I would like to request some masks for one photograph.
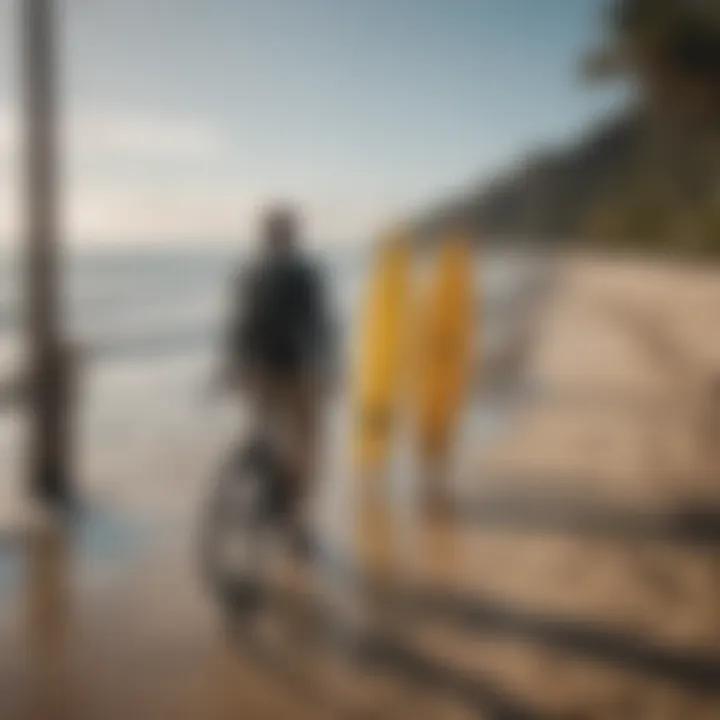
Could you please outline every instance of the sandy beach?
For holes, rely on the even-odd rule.
[[[211,472],[237,430],[233,405],[208,401],[202,390],[213,363],[209,354],[131,370],[111,365],[92,373],[79,438],[82,484],[92,507],[68,541],[17,534],[19,493],[3,483],[2,527],[8,529],[0,549],[0,718],[41,718],[49,706],[64,718],[265,717],[352,717],[357,705],[370,706],[370,718],[456,718],[700,719],[720,716],[720,390],[720,336],[715,330],[720,302],[720,269],[680,267],[669,263],[573,256],[561,259],[550,301],[539,316],[522,379],[504,392],[509,414],[501,430],[479,443],[468,437],[448,508],[433,515],[392,507],[364,527],[363,508],[350,507],[361,533],[338,538],[339,548],[365,541],[386,549],[391,578],[386,618],[365,633],[373,637],[373,669],[351,666],[332,694],[311,692],[338,662],[306,637],[283,654],[285,666],[302,678],[298,683],[233,646],[198,575],[194,554],[198,512]],[[22,426],[4,427],[4,473],[17,471]],[[331,545],[340,511],[326,534]]]
[[[564,716],[601,718],[716,717],[718,680],[720,565],[717,553],[720,426],[718,422],[717,370],[720,366],[720,346],[713,320],[720,302],[717,270],[658,263],[568,258],[533,357],[523,411],[514,430],[480,455],[472,493],[459,504],[472,529],[466,531],[474,568],[467,586],[516,611],[512,645],[536,633],[543,650],[511,650],[516,661],[501,660],[505,652],[484,654],[487,664],[510,687],[523,689],[527,697],[546,697],[542,705]],[[692,693],[706,657],[710,692]]]

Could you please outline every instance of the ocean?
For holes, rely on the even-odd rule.
[[[116,502],[140,497],[127,489],[140,484],[143,504],[155,492],[166,502],[170,486],[174,497],[188,498],[237,432],[239,413],[236,400],[213,395],[210,382],[220,360],[220,343],[229,305],[233,275],[244,260],[239,246],[166,245],[141,247],[105,246],[70,251],[63,264],[63,314],[67,334],[84,352],[76,444],[79,468],[79,483]],[[518,302],[537,275],[537,262],[526,255],[477,256],[477,313],[482,332],[481,355],[511,341],[520,316],[526,313],[531,301]],[[340,342],[346,350],[352,345],[360,302],[372,256],[366,246],[347,249],[335,249],[319,254],[318,260],[324,265],[341,335]],[[22,275],[19,260],[6,256],[0,264],[0,369],[7,379],[22,365]],[[20,488],[24,426],[22,408],[5,408],[0,415],[0,489]],[[485,424],[498,413],[479,412],[471,391],[468,410]]]
[[[160,361],[183,355],[203,353],[216,346],[226,316],[233,273],[243,262],[242,252],[233,246],[166,246],[141,248],[116,246],[73,250],[63,262],[63,310],[67,335],[100,362],[117,361],[129,362]],[[490,334],[491,341],[503,332],[496,321],[502,309],[527,281],[528,264],[502,256],[478,257],[478,303],[485,307],[485,332]],[[318,260],[324,265],[341,327],[348,329],[353,322],[371,256],[364,247],[318,253]],[[17,354],[21,344],[22,266],[18,259],[6,256],[0,263],[0,359],[6,360]]]

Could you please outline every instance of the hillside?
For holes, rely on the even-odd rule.
[[[422,219],[424,229],[434,231],[460,226],[479,236],[514,237],[624,244],[640,244],[689,250],[720,251],[720,165],[718,149],[720,133],[662,128],[648,118],[636,113],[618,117],[606,122],[572,145],[531,159],[494,180],[440,206]]]

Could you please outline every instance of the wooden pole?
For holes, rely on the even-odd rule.
[[[30,446],[29,483],[31,493],[44,502],[63,502],[69,499],[68,453],[66,440],[68,413],[67,357],[61,341],[60,322],[60,294],[58,274],[57,175],[56,73],[57,69],[55,0],[25,0],[21,3],[24,44],[24,55],[26,187],[27,315],[30,417]]]

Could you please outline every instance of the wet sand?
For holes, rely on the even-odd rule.
[[[435,718],[715,718],[720,716],[720,413],[713,390],[720,367],[720,335],[713,331],[720,304],[720,273],[639,263],[568,258],[529,353],[529,374],[512,393],[513,420],[493,441],[476,448],[470,436],[448,505],[430,514],[411,501],[389,503],[336,465],[328,471],[318,514],[325,546],[334,563],[277,578],[274,636],[257,651],[227,631],[215,601],[201,581],[196,553],[198,512],[211,473],[235,431],[234,409],[207,405],[200,390],[191,397],[180,388],[201,387],[210,367],[207,357],[160,366],[153,372],[110,367],[92,376],[92,403],[83,421],[81,470],[90,508],[68,534],[50,529],[29,531],[18,519],[19,498],[6,490],[0,560],[0,718],[316,718],[320,717]]]

